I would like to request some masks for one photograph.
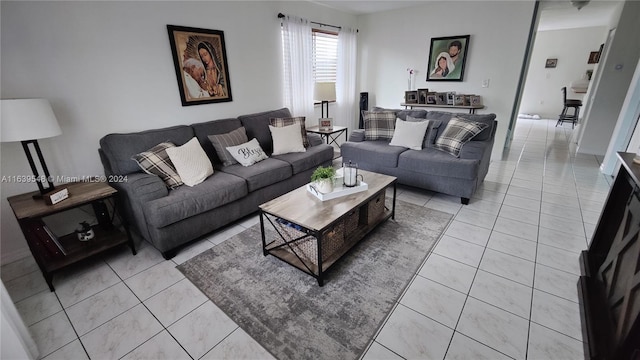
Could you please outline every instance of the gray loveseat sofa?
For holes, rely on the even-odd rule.
[[[152,244],[168,259],[175,256],[179,247],[210,232],[256,211],[261,204],[309,182],[311,174],[316,167],[332,165],[333,147],[322,143],[321,137],[309,134],[310,147],[304,153],[292,153],[274,156],[248,167],[238,164],[223,166],[207,135],[225,134],[244,125],[249,140],[256,138],[265,152],[270,156],[273,150],[272,138],[268,126],[270,118],[291,117],[290,110],[283,109],[200,123],[124,134],[108,134],[101,139],[99,152],[106,175],[126,175],[127,181],[110,183],[118,191],[120,210],[133,230]],[[214,174],[193,188],[185,185],[169,190],[160,177],[143,172],[131,156],[147,150],[162,142],[171,141],[178,147],[193,138],[197,138],[215,168]]]
[[[394,176],[398,178],[398,183],[460,197],[462,204],[468,204],[469,200],[483,181],[488,171],[497,123],[495,114],[466,114],[412,109],[414,110],[391,110],[396,112],[396,116],[406,121],[408,115],[414,118],[432,120],[431,128],[425,136],[422,150],[415,150],[389,145],[389,140],[381,140],[365,141],[364,130],[353,130],[348,141],[341,146],[343,162],[352,162],[362,169]],[[486,123],[490,125],[464,145],[458,158],[432,147],[438,135],[442,133],[450,119],[455,117]],[[389,109],[374,108],[373,110],[389,110]]]

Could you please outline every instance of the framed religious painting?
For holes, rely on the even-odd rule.
[[[170,43],[181,100],[183,106],[232,101],[232,97],[227,58],[223,31],[186,27],[181,26],[167,25]]]
[[[457,36],[431,38],[430,50],[428,60],[428,65],[426,81],[463,81],[466,59],[468,55],[468,50],[470,35],[461,35]]]

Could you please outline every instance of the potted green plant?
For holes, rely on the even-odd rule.
[[[336,176],[336,172],[334,168],[330,166],[325,167],[321,166],[316,168],[312,174],[311,179],[314,184],[315,188],[320,192],[325,194],[333,191],[334,184],[334,180]]]

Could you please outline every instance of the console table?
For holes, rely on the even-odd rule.
[[[52,281],[53,273],[87,258],[93,256],[120,245],[128,243],[133,254],[136,254],[135,247],[127,225],[123,219],[124,233],[111,223],[117,206],[114,206],[111,215],[105,201],[109,199],[114,199],[118,191],[104,182],[79,182],[57,185],[61,188],[67,187],[69,194],[68,198],[54,205],[47,205],[43,198],[34,197],[39,191],[13,196],[7,199],[17,219],[30,249],[51,291],[55,291]],[[92,227],[95,237],[87,241],[80,241],[74,233],[64,235],[60,234],[53,234],[48,228],[43,220],[44,217],[90,204],[92,206],[99,224]]]
[[[441,104],[443,105],[429,104],[423,104],[405,103],[401,103],[400,105],[405,107],[405,108],[409,107],[410,108],[419,107],[430,108],[428,107],[436,108],[440,108],[461,109],[465,109],[469,111],[469,114],[475,114],[476,109],[483,109],[484,105],[463,106],[447,105]]]
[[[585,353],[587,359],[632,359],[640,356],[640,192],[640,164],[633,163],[634,154],[619,152],[618,156],[622,164],[610,191],[588,249],[582,252],[580,257],[581,273],[578,283],[578,287]]]

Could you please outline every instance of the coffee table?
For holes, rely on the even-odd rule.
[[[330,200],[322,201],[308,191],[305,185],[259,206],[260,210],[260,222],[263,252],[265,256],[272,255],[316,278],[320,287],[324,285],[324,274],[329,268],[379,224],[395,216],[396,188],[396,177],[359,170],[368,186],[368,190]],[[394,188],[390,208],[386,206],[386,190],[390,187]]]

